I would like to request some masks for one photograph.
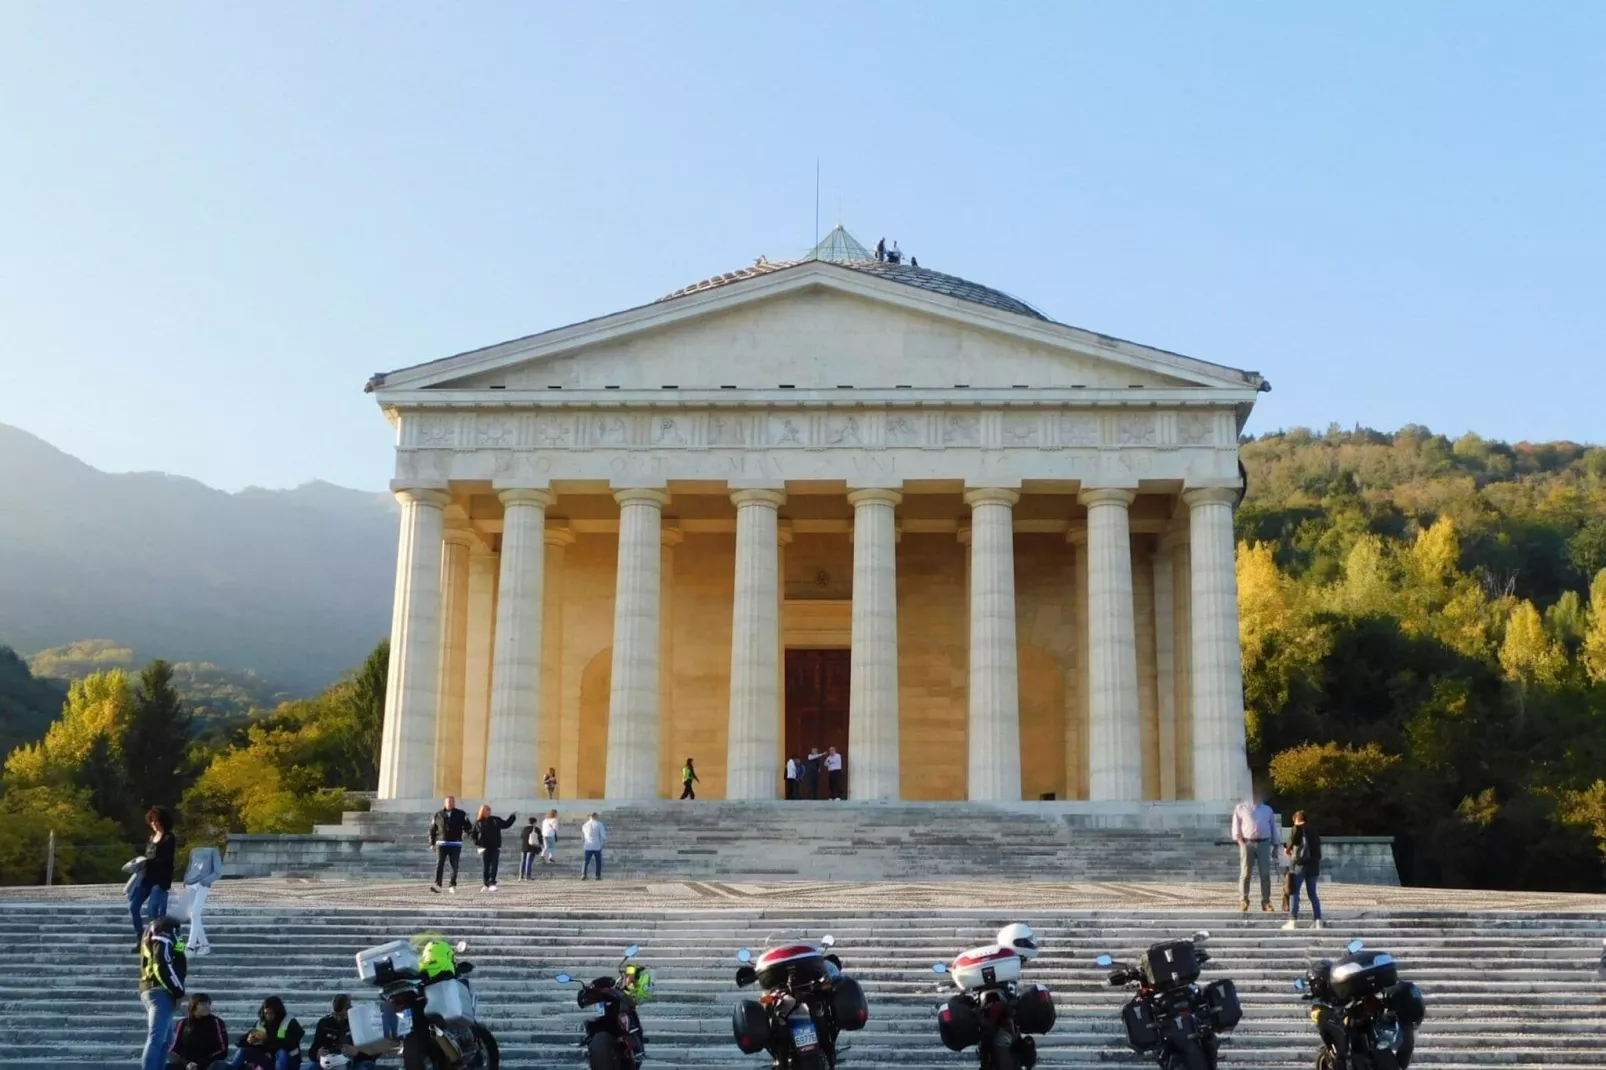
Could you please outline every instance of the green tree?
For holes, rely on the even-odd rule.
[[[1588,678],[1596,684],[1606,684],[1606,568],[1595,574],[1591,587],[1588,620],[1581,651],[1581,660]]]
[[[1569,560],[1580,575],[1590,578],[1606,567],[1606,517],[1595,517],[1587,522],[1568,540],[1567,547]]]
[[[174,687],[172,665],[156,658],[142,670],[133,698],[123,746],[133,788],[144,805],[176,806],[190,780],[188,749],[192,717]]]

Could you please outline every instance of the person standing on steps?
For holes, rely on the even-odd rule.
[[[558,780],[555,768],[550,766],[543,780],[543,784],[547,795],[548,801],[554,799],[558,784]]]
[[[493,892],[498,890],[498,876],[502,831],[512,826],[516,820],[516,813],[510,814],[506,819],[495,817],[489,804],[482,804],[478,811],[477,818],[472,831],[473,838],[481,853],[482,865],[482,892]]]
[[[795,801],[798,797],[798,785],[799,763],[795,757],[788,756],[785,763],[785,799]]]
[[[147,1035],[142,1053],[141,1070],[165,1070],[172,1039],[172,1024],[178,1001],[184,997],[187,965],[178,921],[159,914],[142,930],[139,943],[140,958],[139,994],[147,1015]]]
[[[821,791],[821,765],[824,754],[817,745],[811,748],[806,759],[806,771],[809,784],[810,798],[815,799],[823,798]]]
[[[582,827],[582,834],[584,855],[582,879],[587,881],[593,859],[596,864],[596,875],[598,880],[602,880],[603,868],[603,850],[606,840],[606,828],[597,812],[592,812],[589,818]]]
[[[541,856],[545,864],[552,864],[554,860],[553,854],[558,832],[558,810],[550,809],[547,815],[541,822]]]
[[[187,941],[187,954],[191,957],[202,957],[210,953],[210,946],[206,936],[203,921],[203,909],[212,885],[222,874],[222,857],[218,849],[213,847],[199,847],[191,850],[184,878],[184,886],[190,897],[190,914]]]
[[[521,834],[522,847],[519,880],[524,881],[533,880],[535,860],[542,849],[543,836],[536,816],[530,816]]]
[[[133,887],[129,899],[133,928],[138,941],[143,931],[142,909],[148,901],[150,920],[165,917],[169,892],[174,874],[177,840],[172,832],[173,816],[165,807],[156,806],[149,809],[144,816],[152,836],[147,844],[138,883]]]
[[[464,838],[471,828],[471,822],[467,813],[458,808],[455,796],[448,796],[443,799],[443,808],[432,817],[429,835],[429,846],[437,855],[437,866],[431,892],[440,893],[445,868],[449,862],[451,869],[450,892],[455,893],[458,877],[461,851]]]
[[[828,750],[824,758],[824,764],[828,783],[829,795],[832,800],[839,800],[843,798],[842,780],[843,758],[833,745]]]
[[[1232,839],[1238,845],[1240,856],[1240,912],[1249,911],[1249,895],[1252,870],[1258,866],[1261,892],[1261,908],[1263,912],[1274,912],[1271,900],[1271,848],[1275,833],[1274,825],[1275,815],[1257,790],[1251,798],[1237,804],[1232,819]]]
[[[688,756],[682,771],[683,790],[680,799],[685,800],[689,799],[695,801],[696,797],[693,784],[699,781],[692,758]]]
[[[1285,851],[1291,860],[1293,881],[1291,895],[1290,918],[1282,928],[1289,930],[1296,929],[1299,916],[1301,888],[1308,891],[1314,920],[1312,928],[1324,929],[1321,906],[1317,892],[1317,884],[1320,873],[1321,849],[1320,837],[1308,826],[1305,811],[1296,811],[1293,817],[1293,828]]]

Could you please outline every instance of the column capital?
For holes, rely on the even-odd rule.
[[[1078,497],[1082,505],[1089,507],[1107,505],[1117,505],[1123,508],[1129,507],[1137,497],[1135,491],[1122,488],[1089,488],[1080,491]]]
[[[986,487],[982,488],[967,489],[963,496],[965,503],[973,507],[985,504],[999,504],[1012,507],[1019,501],[1020,495],[1019,491],[1013,489],[998,487]]]
[[[451,495],[444,489],[409,487],[393,487],[393,495],[404,504],[413,503],[443,509],[451,502]]]
[[[675,547],[683,543],[685,535],[684,531],[680,528],[677,521],[672,521],[662,525],[660,531],[660,542],[663,547]]]
[[[847,498],[848,503],[856,507],[861,504],[876,504],[881,503],[891,506],[896,506],[902,503],[903,495],[900,490],[889,488],[862,488],[849,491]]]
[[[504,506],[521,505],[531,505],[546,508],[551,506],[556,498],[553,492],[547,489],[523,488],[511,488],[498,491],[497,495]]]
[[[967,523],[960,523],[956,531],[956,539],[962,545],[967,546],[971,543],[972,531],[970,525]]]
[[[445,543],[470,549],[479,544],[478,536],[466,521],[456,525],[448,524],[445,529],[443,536]]]
[[[571,525],[566,521],[546,524],[544,531],[544,542],[546,546],[565,547],[576,542],[577,536]]]
[[[1191,509],[1199,505],[1212,504],[1224,504],[1230,507],[1236,505],[1240,494],[1240,489],[1235,487],[1201,487],[1183,490],[1182,500]]]
[[[659,488],[631,487],[629,488],[618,488],[613,491],[613,496],[618,504],[622,506],[629,504],[651,504],[661,508],[669,503],[670,497],[666,490]]]
[[[745,506],[759,505],[777,509],[787,500],[784,490],[769,488],[745,488],[732,491],[730,495],[731,500],[739,509]]]
[[[1066,532],[1066,541],[1071,544],[1079,546],[1086,546],[1088,538],[1088,528],[1086,520],[1072,521],[1069,525]]]
[[[1157,552],[1163,554],[1170,554],[1180,547],[1188,545],[1190,538],[1190,533],[1186,525],[1173,524],[1162,533],[1159,540]]]

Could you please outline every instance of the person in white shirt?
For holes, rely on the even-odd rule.
[[[187,954],[191,957],[200,957],[211,953],[203,922],[203,909],[211,887],[222,874],[222,856],[218,849],[213,847],[199,847],[191,850],[184,879],[184,886],[190,897],[189,931],[187,941]]]
[[[798,786],[798,776],[799,772],[797,760],[793,757],[787,757],[785,765],[785,799],[794,800],[799,797]]]
[[[582,834],[584,855],[582,880],[588,880],[592,861],[596,862],[596,875],[598,880],[602,880],[602,854],[607,835],[605,826],[598,813],[593,812],[582,827]]]
[[[824,764],[827,775],[829,793],[829,797],[834,800],[843,798],[842,779],[843,757],[834,747],[828,747],[824,760]]]
[[[540,856],[545,864],[553,864],[553,848],[555,844],[558,830],[558,813],[557,809],[551,809],[541,822],[541,832],[543,843]]]
[[[1231,831],[1233,841],[1238,845],[1240,854],[1240,910],[1246,912],[1249,908],[1249,895],[1252,869],[1258,866],[1260,879],[1262,912],[1272,912],[1271,893],[1271,849],[1276,830],[1274,813],[1257,791],[1251,799],[1240,802],[1233,812]]]

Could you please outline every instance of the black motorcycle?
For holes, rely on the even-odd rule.
[[[1047,1034],[1052,1028],[1057,1014],[1049,990],[1035,984],[1017,986],[1019,967],[1014,968],[1015,979],[1001,980],[991,967],[981,966],[983,977],[979,987],[968,991],[957,970],[944,963],[935,963],[932,971],[955,978],[954,984],[962,989],[938,1009],[939,1035],[947,1048],[958,1053],[974,1045],[978,1050],[980,1070],[1032,1070],[1037,1061],[1035,1034]],[[956,963],[978,958],[997,949],[986,948],[960,956]]]
[[[404,1070],[500,1070],[499,1046],[490,1031],[475,1020],[477,1001],[467,976],[475,970],[472,962],[454,960],[450,972],[425,974],[414,957],[400,962],[390,959],[379,960],[370,982],[381,987],[381,1006],[395,1017],[395,1034],[399,1039]],[[467,950],[467,943],[458,942],[453,949],[459,954]]]
[[[786,942],[766,950],[755,959],[747,948],[739,950],[736,983],[741,988],[757,983],[764,989],[759,999],[739,1001],[733,1013],[733,1032],[738,1047],[746,1054],[770,1053],[772,1070],[835,1070],[842,1049],[838,1044],[839,1032],[862,1030],[868,1019],[868,1007],[859,982],[843,974],[839,957],[829,952],[836,941],[828,934],[817,944],[802,941]]]
[[[1095,965],[1113,968],[1107,978],[1112,986],[1137,985],[1138,990],[1123,1008],[1122,1015],[1131,1048],[1156,1059],[1162,1070],[1216,1070],[1219,1046],[1224,1036],[1241,1021],[1242,1011],[1233,981],[1225,979],[1212,982],[1201,989],[1196,983],[1210,956],[1199,946],[1209,939],[1208,931],[1198,931],[1189,939],[1151,945],[1136,965],[1115,962],[1108,954],[1098,956]]]
[[[646,1038],[643,1033],[637,1009],[638,1003],[651,998],[651,974],[644,968],[630,961],[641,951],[638,945],[629,945],[625,950],[614,977],[604,976],[587,983],[581,981],[577,1001],[580,1007],[598,1006],[598,1015],[586,1022],[581,1046],[586,1053],[589,1070],[637,1070],[645,1056]],[[559,984],[575,983],[576,979],[566,973],[558,973],[555,978]]]
[[[1346,946],[1347,955],[1339,959],[1313,962],[1304,977],[1296,980],[1294,987],[1312,1005],[1311,1016],[1324,1044],[1315,1061],[1315,1070],[1407,1070],[1414,1050],[1415,1032],[1425,1017],[1425,1000],[1416,984],[1399,981],[1396,962],[1387,952],[1368,950],[1362,941],[1355,939]]]

